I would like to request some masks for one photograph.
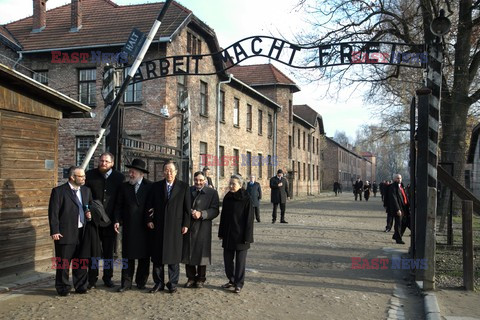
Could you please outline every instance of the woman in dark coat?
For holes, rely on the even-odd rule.
[[[218,236],[222,241],[222,246],[224,249],[224,258],[225,272],[229,282],[221,286],[225,289],[235,287],[235,293],[239,293],[243,287],[244,283],[247,251],[250,247],[250,243],[253,243],[253,234],[254,216],[253,209],[249,195],[242,187],[243,183],[243,179],[237,175],[232,175],[229,184],[229,191],[224,197],[223,202]]]

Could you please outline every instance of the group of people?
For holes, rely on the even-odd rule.
[[[244,285],[247,251],[253,241],[254,216],[260,223],[259,201],[262,197],[261,186],[252,175],[246,184],[240,174],[230,176],[228,191],[223,199],[221,214],[219,196],[208,173],[208,168],[194,173],[194,185],[190,186],[177,178],[177,168],[174,161],[166,161],[163,166],[164,179],[153,183],[144,177],[149,172],[143,159],[135,159],[128,166],[128,178],[114,168],[114,156],[107,152],[100,155],[98,167],[86,172],[80,167],[71,167],[68,174],[68,182],[52,189],[48,211],[51,236],[55,245],[55,261],[63,261],[56,268],[55,287],[59,296],[66,296],[70,294],[69,269],[72,269],[73,285],[76,293],[83,294],[96,287],[99,275],[98,261],[103,260],[103,282],[106,287],[114,287],[113,277],[114,255],[117,234],[122,233],[122,266],[120,292],[130,290],[134,281],[138,289],[145,289],[150,271],[150,262],[154,263],[152,273],[154,284],[149,293],[167,290],[171,293],[176,293],[180,274],[180,263],[185,264],[186,288],[202,288],[206,280],[206,266],[211,263],[212,220],[220,215],[218,237],[222,242],[225,273],[228,280],[222,287],[240,293]],[[290,196],[287,181],[283,176],[283,170],[278,170],[277,175],[269,179],[273,206],[272,223],[276,222],[278,205],[280,205],[280,222],[285,224],[285,199]],[[80,260],[89,261],[88,266],[74,264]],[[167,265],[168,281],[164,278]]]
[[[410,228],[410,209],[409,190],[405,188],[402,182],[402,176],[396,173],[393,177],[393,182],[389,181],[383,181],[380,185],[380,190],[384,207],[387,214],[387,223],[385,228],[385,232],[390,232],[393,224],[394,232],[392,237],[396,242],[398,244],[405,244],[402,238],[406,228]]]
[[[371,195],[372,191],[375,198],[378,191],[378,186],[375,180],[372,184],[367,180],[365,183],[359,178],[361,177],[357,177],[356,181],[353,184],[353,192],[355,200],[359,199],[359,201],[362,201],[362,194],[365,201],[368,201],[370,197],[370,193]]]

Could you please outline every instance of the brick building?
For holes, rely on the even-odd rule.
[[[333,190],[333,184],[336,180],[340,182],[343,190],[352,190],[352,185],[358,176],[365,182],[367,180],[371,182],[375,179],[376,165],[375,155],[368,153],[368,157],[365,157],[350,149],[338,143],[331,138],[325,136],[325,144],[323,172],[323,190]]]
[[[189,167],[181,179],[188,180],[192,173],[208,165],[211,169],[215,183],[222,192],[227,185],[229,175],[237,172],[245,176],[254,173],[263,187],[268,189],[268,180],[279,167],[288,171],[296,194],[317,193],[321,188],[321,151],[324,131],[321,117],[307,106],[301,106],[294,113],[293,94],[301,90],[295,83],[271,64],[236,66],[224,71],[225,62],[206,56],[199,64],[200,71],[213,75],[180,75],[153,79],[131,84],[126,92],[118,119],[110,128],[110,132],[97,151],[97,155],[104,150],[112,151],[120,140],[117,163],[121,169],[136,156],[146,160],[150,170],[149,179],[156,180],[162,178],[162,163],[169,158],[180,160],[182,151],[180,105],[184,92],[188,92],[191,133]],[[0,27],[0,58],[5,59],[19,71],[92,107],[97,116],[93,119],[65,119],[60,122],[59,166],[64,167],[81,163],[105,114],[102,92],[102,76],[106,62],[102,57],[120,52],[133,27],[147,34],[163,3],[120,6],[109,0],[72,0],[70,4],[46,11],[45,0],[34,0],[34,15]],[[214,31],[179,3],[173,1],[143,61],[151,60],[169,56],[211,54],[221,50]],[[304,147],[295,149],[294,141],[299,131],[302,136]],[[166,119],[160,112],[166,105],[171,116]]]

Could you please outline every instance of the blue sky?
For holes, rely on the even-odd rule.
[[[301,9],[296,8],[297,0],[179,0],[177,1],[192,11],[199,18],[215,30],[220,46],[227,47],[231,44],[246,37],[257,35],[281,35],[294,44],[294,35],[308,26],[305,22],[308,18]],[[355,133],[360,124],[371,123],[371,115],[369,109],[362,100],[362,90],[340,89],[337,99],[325,98],[324,94],[328,84],[321,81],[309,84],[305,83],[291,72],[295,71],[283,65],[273,63],[299,85],[302,90],[294,95],[294,104],[307,104],[322,115],[327,136],[333,136],[336,130],[345,131],[348,136],[355,137]],[[0,25],[32,15],[32,0],[0,0]],[[121,5],[146,3],[157,1],[139,0],[114,0],[114,2]],[[68,3],[68,0],[47,0],[47,10]],[[268,59],[262,58],[248,59],[246,63],[252,64],[259,63],[268,63]]]

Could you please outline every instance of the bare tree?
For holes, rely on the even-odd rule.
[[[440,9],[444,8],[452,24],[451,32],[443,38],[443,51],[445,59],[442,83],[441,109],[441,134],[439,144],[441,161],[455,163],[454,177],[463,183],[466,150],[467,120],[470,114],[477,114],[480,97],[480,0],[441,1],[421,0],[333,0],[329,1],[313,0],[302,0],[298,3],[311,17],[311,32],[298,34],[299,43],[307,45],[319,45],[333,42],[370,41],[395,41],[407,44],[430,43],[434,41],[435,37],[429,28],[432,20],[439,15]],[[408,122],[408,113],[405,109],[416,90],[422,86],[424,76],[421,70],[403,69],[399,66],[388,67],[376,65],[350,66],[345,67],[325,68],[313,71],[310,75],[311,80],[339,81],[340,86],[353,85],[359,82],[371,81],[372,89],[367,99],[376,99],[382,106],[379,110],[388,133],[393,128],[403,128]],[[417,46],[410,46],[414,51]]]

